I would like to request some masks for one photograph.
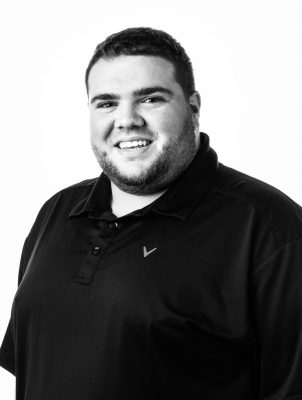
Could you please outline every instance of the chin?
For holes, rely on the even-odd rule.
[[[143,193],[147,191],[149,185],[151,190],[154,183],[161,179],[162,175],[158,170],[155,165],[141,166],[132,167],[129,165],[123,165],[123,167],[117,165],[107,163],[104,167],[104,171],[112,182],[118,187],[123,190],[130,193]]]
[[[143,168],[135,169],[128,170],[126,166],[124,169],[117,169],[118,173],[116,174],[115,174],[117,179],[126,183],[126,182],[130,183],[134,185],[138,185],[144,183],[148,177],[149,175],[149,169],[141,169]]]
[[[111,161],[113,162],[109,162],[120,175],[124,175],[129,178],[133,177],[133,178],[142,176],[148,174],[148,171],[152,169],[154,163],[155,162],[150,160],[140,161],[130,161],[114,162],[114,160]]]

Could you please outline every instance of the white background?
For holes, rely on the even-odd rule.
[[[174,0],[131,1],[59,1],[17,0],[1,3],[0,14],[0,136],[1,211],[0,318],[0,342],[3,337],[10,314],[11,304],[16,290],[19,259],[23,242],[41,205],[55,192],[80,180],[98,176],[100,171],[90,149],[87,101],[84,84],[84,72],[95,46],[109,34],[131,26],[149,26],[167,31],[181,43],[192,59],[197,87],[202,96],[201,129],[209,134],[212,146],[217,152],[221,162],[276,186],[302,205],[302,8],[300,1],[236,1],[232,0],[184,1],[178,3]],[[14,399],[14,376],[0,368],[0,399]]]

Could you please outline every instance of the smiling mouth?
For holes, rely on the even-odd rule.
[[[118,148],[123,149],[129,150],[133,149],[142,148],[149,146],[152,142],[148,140],[136,140],[132,141],[127,141],[119,142],[117,146]]]

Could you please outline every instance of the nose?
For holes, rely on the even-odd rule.
[[[115,123],[114,124],[115,128],[120,129],[128,129],[136,127],[143,127],[145,123],[143,117],[139,114],[137,109],[136,109],[135,105],[120,105],[116,115]]]

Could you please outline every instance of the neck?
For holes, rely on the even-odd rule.
[[[142,208],[152,203],[164,193],[166,189],[160,192],[152,194],[144,195],[140,195],[130,194],[125,192],[121,190],[112,182],[111,183],[112,199],[111,206],[113,214],[119,217],[130,213],[134,211]]]

